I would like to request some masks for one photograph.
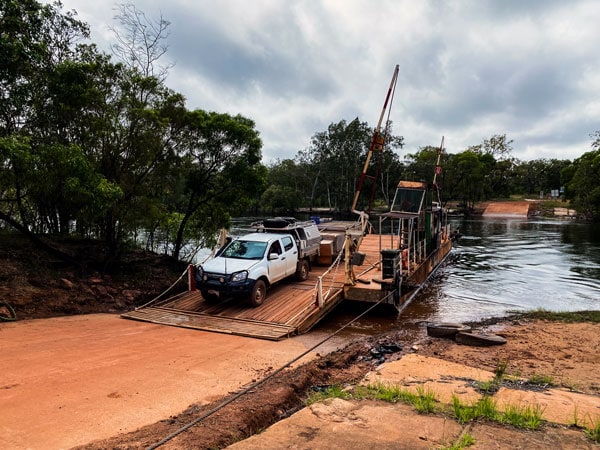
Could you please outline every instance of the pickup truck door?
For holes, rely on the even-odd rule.
[[[269,278],[272,283],[281,280],[287,276],[287,263],[285,255],[284,257],[283,247],[280,240],[274,240],[270,245],[267,253],[269,272]],[[270,259],[271,254],[276,254],[279,256],[275,259]]]
[[[283,253],[282,257],[286,258],[285,259],[286,265],[286,276],[289,276],[295,273],[296,271],[298,259],[298,250],[291,236],[285,235],[281,239],[283,246]]]

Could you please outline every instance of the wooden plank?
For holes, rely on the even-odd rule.
[[[296,334],[300,325],[307,320],[314,324],[324,316],[315,304],[315,286],[318,275],[314,273],[312,283],[308,281],[301,283],[283,283],[271,289],[265,303],[259,307],[250,307],[243,300],[231,299],[214,304],[205,301],[197,290],[179,294],[157,305],[122,314],[124,318],[209,331],[268,339],[277,340]]]
[[[282,326],[283,325],[248,321],[237,320],[224,317],[199,314],[194,314],[189,312],[170,310],[162,308],[153,307],[149,307],[123,314],[122,317],[136,320],[208,331],[274,340],[278,340],[296,334],[296,327]]]
[[[244,300],[234,298],[215,303],[205,301],[198,291],[183,292],[156,304],[123,314],[124,318],[195,329],[275,340],[279,340],[288,336],[308,331],[344,299],[343,295],[345,275],[343,265],[332,271],[323,279],[323,290],[330,293],[321,308],[316,305],[316,285],[319,277],[323,276],[330,268],[325,266],[313,266],[309,278],[302,282],[285,281],[272,287],[264,304],[258,307],[251,307]],[[354,288],[374,291],[381,288],[371,280],[381,276],[380,261],[380,248],[387,248],[395,242],[388,236],[381,237],[372,234],[364,236],[362,241],[360,251],[366,254],[363,266],[354,268],[358,277],[367,280],[366,284],[358,283]]]

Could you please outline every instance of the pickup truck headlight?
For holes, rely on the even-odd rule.
[[[241,282],[246,281],[246,280],[248,276],[248,271],[242,271],[232,274],[231,281],[232,282]]]

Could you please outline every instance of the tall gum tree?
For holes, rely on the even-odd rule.
[[[197,110],[184,113],[179,124],[180,132],[178,136],[177,149],[184,162],[185,183],[178,207],[182,214],[175,241],[173,255],[178,258],[183,244],[186,229],[190,223],[203,224],[203,229],[197,228],[205,236],[228,224],[229,218],[227,212],[248,204],[250,200],[260,194],[265,187],[266,175],[264,168],[260,163],[262,143],[253,121],[240,115],[233,116],[226,114]]]

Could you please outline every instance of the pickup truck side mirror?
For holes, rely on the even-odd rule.
[[[279,258],[279,254],[277,253],[271,253],[268,255],[268,259],[269,261],[278,259]]]

